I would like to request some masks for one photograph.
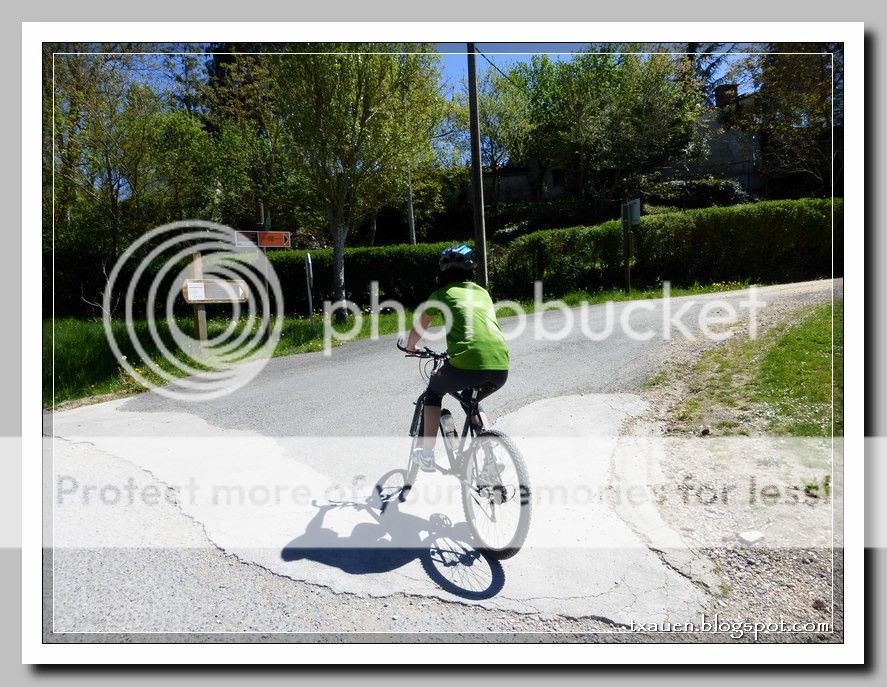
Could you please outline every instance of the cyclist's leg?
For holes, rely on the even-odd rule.
[[[449,376],[453,368],[445,363],[431,378],[424,397],[423,420],[423,434],[421,446],[426,453],[432,453],[434,448],[441,414],[442,397],[450,391],[451,383]]]
[[[474,420],[485,430],[488,426],[488,418],[481,405],[480,401],[488,397],[503,387],[506,382],[508,377],[508,370],[486,372],[486,379],[480,387],[478,387],[476,399],[478,403],[478,413]]]
[[[425,396],[423,421],[424,427],[422,448],[427,452],[433,451],[440,420],[442,399],[445,394],[455,394],[464,389],[483,383],[487,378],[485,371],[464,370],[446,363],[431,377]]]

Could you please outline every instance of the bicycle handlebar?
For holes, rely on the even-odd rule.
[[[448,358],[448,354],[444,352],[438,352],[431,349],[426,346],[422,349],[418,349],[414,352],[407,351],[407,348],[398,340],[396,344],[397,348],[405,353],[409,357],[425,358],[429,359],[444,360]]]

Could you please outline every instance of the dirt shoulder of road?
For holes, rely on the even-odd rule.
[[[650,409],[630,424],[625,433],[663,438],[666,448],[660,452],[659,465],[664,482],[711,493],[709,501],[675,498],[660,504],[661,519],[681,536],[691,550],[708,558],[722,583],[711,595],[706,615],[734,621],[779,621],[814,625],[818,628],[780,641],[843,641],[843,604],[842,551],[822,543],[832,541],[832,477],[840,468],[840,443],[822,439],[814,451],[793,459],[790,452],[778,452],[779,458],[766,457],[766,447],[777,441],[774,431],[774,407],[743,397],[744,386],[760,367],[762,356],[784,335],[810,315],[813,307],[809,294],[799,294],[765,308],[758,319],[758,345],[748,345],[748,320],[737,321],[726,340],[716,341],[698,339],[675,345],[666,367],[641,392]],[[771,483],[785,485],[793,480],[792,499],[776,499],[771,505],[749,504],[749,483],[757,493]],[[723,460],[714,459],[711,446],[732,441],[746,442],[753,450],[725,452]],[[729,380],[737,392],[717,387],[723,364],[734,364]],[[727,501],[726,492],[715,495],[724,484],[740,485],[742,497]],[[831,294],[823,291],[817,300],[820,304],[831,302]],[[798,545],[810,535],[811,546]]]

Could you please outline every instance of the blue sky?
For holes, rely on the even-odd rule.
[[[516,62],[529,61],[533,54],[546,53],[553,60],[570,60],[574,54],[588,49],[591,44],[575,42],[565,43],[477,43],[478,50],[500,69],[505,72]],[[464,92],[467,74],[467,43],[437,43],[433,46],[441,55],[441,63],[442,81],[447,94]],[[481,74],[492,67],[483,56],[478,56],[478,73]],[[149,75],[141,77],[150,82],[157,75]],[[168,47],[160,43],[157,47]]]
[[[513,63],[519,61],[528,61],[533,53],[558,53],[549,55],[553,59],[569,60],[572,54],[586,48],[588,43],[477,43],[478,50],[484,54],[504,72]],[[445,82],[450,86],[459,90],[467,75],[467,43],[439,43],[434,46],[440,53],[459,53],[457,54],[442,54],[442,75]],[[480,56],[478,62],[478,73],[484,72],[490,65]]]
[[[554,60],[570,60],[575,53],[589,49],[589,43],[476,43],[478,50],[503,71],[516,62],[530,60],[533,53],[546,53]],[[450,90],[461,91],[466,80],[467,70],[466,43],[437,43],[434,47],[441,55],[441,68],[443,80]],[[486,60],[478,56],[478,74],[482,73],[490,67]],[[729,64],[735,59],[731,57],[719,71],[718,76],[725,74]],[[737,52],[737,58],[745,55],[738,50],[752,46],[735,44],[734,48]]]

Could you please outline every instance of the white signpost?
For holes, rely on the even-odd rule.
[[[246,302],[250,294],[248,285],[245,281],[239,280],[191,279],[187,279],[183,286],[183,296],[188,304],[204,304]]]
[[[236,280],[203,279],[202,256],[195,252],[192,256],[192,277],[184,281],[181,291],[186,302],[193,306],[195,327],[199,343],[203,346],[207,340],[207,329],[205,305],[210,304],[239,303],[247,302],[252,295],[246,281]],[[291,247],[291,232],[260,230],[256,231],[235,231],[235,247],[256,249],[264,252],[269,248],[281,248],[286,249]],[[265,272],[264,279],[266,292],[268,287],[267,262],[265,262]],[[310,257],[307,264],[310,271]],[[309,300],[311,298],[309,285]]]
[[[203,281],[189,280],[185,282],[184,291],[184,295],[186,302],[191,303],[200,302],[204,302],[205,298],[205,289]]]
[[[641,204],[640,199],[633,199],[622,204],[622,219],[624,223],[630,226],[636,226],[640,224],[641,208]]]
[[[246,302],[250,295],[249,287],[244,280],[233,280],[203,279],[202,257],[200,253],[193,253],[192,258],[192,278],[185,280],[182,287],[182,293],[186,303],[191,304],[193,308],[195,330],[200,348],[206,344],[207,338],[206,304],[231,303],[239,303]]]

